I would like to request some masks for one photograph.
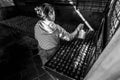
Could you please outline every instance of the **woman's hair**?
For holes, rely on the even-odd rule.
[[[54,9],[50,4],[46,3],[42,4],[41,6],[35,7],[35,10],[38,16],[43,19],[47,17],[49,17],[49,13],[51,13],[52,14],[54,10]]]

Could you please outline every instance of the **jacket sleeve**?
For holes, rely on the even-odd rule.
[[[58,35],[61,39],[69,41],[73,39],[75,36],[71,34],[64,29],[59,25],[57,25]]]

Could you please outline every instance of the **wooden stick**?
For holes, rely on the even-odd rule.
[[[75,9],[75,10],[78,14],[80,17],[88,27],[91,31],[94,31],[92,27],[90,25],[85,19],[80,12],[80,11]]]
[[[81,18],[91,31],[95,31],[93,29],[87,21],[86,19],[85,21],[85,19],[82,14],[81,14],[79,10],[76,9],[76,6],[73,5],[73,1],[72,0],[68,0],[69,2],[73,7],[79,16]]]

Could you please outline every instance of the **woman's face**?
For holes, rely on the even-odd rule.
[[[53,10],[54,11],[49,12],[48,17],[49,15],[49,20],[51,21],[55,21],[55,11]]]

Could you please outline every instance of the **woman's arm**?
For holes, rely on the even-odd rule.
[[[58,36],[62,39],[69,41],[73,39],[78,36],[79,31],[83,28],[84,25],[83,24],[79,24],[78,27],[73,31],[75,32],[70,33],[68,32],[60,26],[58,24],[57,27],[58,31],[59,30]]]

